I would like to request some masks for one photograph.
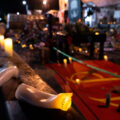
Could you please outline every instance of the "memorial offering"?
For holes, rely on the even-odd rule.
[[[0,35],[0,48],[3,49],[4,49],[4,36],[2,35]]]
[[[15,66],[11,66],[7,68],[1,68],[0,71],[0,86],[1,86],[6,82],[13,77],[16,77],[17,78],[19,74],[19,71],[17,67]]]
[[[40,107],[52,109],[59,109],[63,111],[67,111],[71,106],[72,102],[71,97],[72,97],[72,93],[60,93],[56,95],[55,94],[51,94],[46,92],[40,91],[33,87],[25,84],[23,83],[20,85],[19,85],[16,91],[15,95],[18,100],[26,101],[27,102],[33,105]]]
[[[5,39],[4,45],[5,49],[4,47],[5,50],[5,52],[8,56],[12,56],[13,54],[13,42],[11,38],[6,38],[8,39]]]

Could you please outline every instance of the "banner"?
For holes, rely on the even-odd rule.
[[[69,18],[69,22],[73,22],[74,23],[78,21],[81,17],[81,4],[80,0],[69,0],[68,14]]]

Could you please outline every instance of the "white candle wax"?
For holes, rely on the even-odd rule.
[[[15,93],[15,97],[19,100],[25,101],[35,106],[40,107],[52,109],[59,109],[63,111],[68,111],[71,106],[72,102],[72,97],[73,93],[60,93],[56,95],[45,92],[38,90],[35,88],[31,86],[27,85],[23,83],[20,85],[19,85]]]
[[[3,49],[4,49],[4,36],[2,35],[0,35],[0,48]]]
[[[13,54],[13,42],[11,38],[6,38],[8,39],[5,39],[4,45],[5,49],[4,47],[5,50],[5,52],[8,56],[12,56]]]

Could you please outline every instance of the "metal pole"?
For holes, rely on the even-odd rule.
[[[26,14],[28,14],[28,4],[26,4]]]

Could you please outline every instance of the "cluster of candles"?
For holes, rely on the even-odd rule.
[[[63,59],[64,66],[67,67],[67,59]],[[69,63],[72,63],[72,58],[70,57],[68,57]]]
[[[13,42],[11,38],[7,38],[5,39],[3,35],[0,35],[0,46],[1,50],[3,50],[6,54],[8,56],[12,56],[13,54]]]
[[[64,66],[67,67],[67,59],[63,59]],[[80,84],[81,80],[80,82],[80,79],[77,78],[75,81],[75,83]],[[68,57],[69,63],[72,63],[72,58],[70,57]]]
[[[81,49],[83,48],[74,47],[75,51],[80,53],[83,54],[89,55],[89,53],[87,49],[85,50]]]

